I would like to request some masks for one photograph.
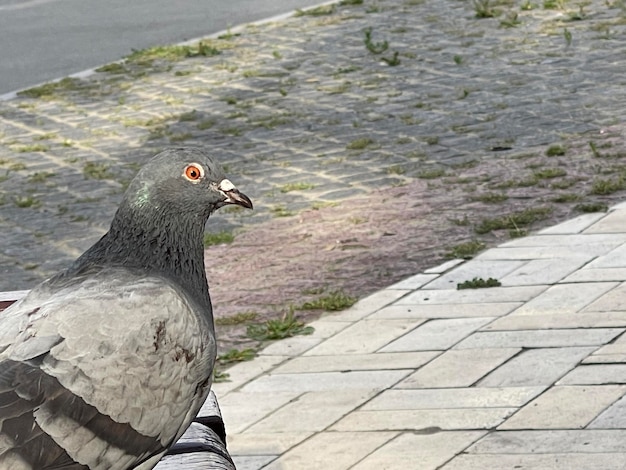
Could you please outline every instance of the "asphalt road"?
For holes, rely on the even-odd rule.
[[[0,0],[0,95],[92,68],[121,58],[133,50],[164,44],[181,42],[224,30],[229,27],[266,18],[308,6],[319,4],[322,0],[131,0]]]

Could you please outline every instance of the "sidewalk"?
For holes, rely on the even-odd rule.
[[[141,53],[125,63],[110,64],[91,76],[42,87],[0,104],[0,291],[30,288],[70,262],[105,232],[126,185],[144,161],[165,146],[190,145],[211,147],[235,183],[254,200],[255,212],[217,211],[207,229],[232,235],[234,242],[207,249],[207,264],[216,317],[227,320],[239,313],[258,312],[255,323],[270,318],[286,306],[300,304],[328,286],[358,297],[379,290],[347,311],[312,322],[316,333],[271,344],[256,359],[229,368],[230,382],[214,384],[239,470],[276,469],[612,470],[626,468],[626,340],[626,302],[619,300],[626,281],[626,206],[619,205],[608,213],[580,213],[626,200],[624,51],[626,24],[621,2],[596,0],[584,5],[561,2],[490,2],[502,11],[495,17],[477,19],[474,2],[453,0],[364,0],[260,26],[251,25],[210,40],[190,58],[174,46]],[[562,224],[483,252],[471,261],[455,260],[427,270],[461,243],[487,246],[568,219]],[[476,277],[499,279],[501,287],[456,291],[456,284]],[[221,326],[218,335],[243,349],[249,340]],[[236,291],[227,276],[247,279]],[[422,270],[389,288],[378,289]]]
[[[587,214],[486,251],[470,261],[453,260],[377,292],[341,314],[324,316],[313,324],[316,333],[277,342],[263,350],[260,357],[229,369],[231,382],[214,384],[229,435],[229,448],[240,470],[366,469],[473,470],[555,469],[572,470],[614,470],[626,468],[626,311],[626,204],[620,204],[607,213]],[[456,284],[476,277],[497,278],[503,286],[481,289],[456,290]]]

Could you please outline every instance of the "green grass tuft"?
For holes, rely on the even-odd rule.
[[[194,46],[188,45],[179,45],[157,46],[140,50],[135,50],[125,58],[125,62],[142,65],[150,65],[154,60],[173,61],[177,61],[185,58],[202,56],[207,57],[218,55],[222,52],[214,47],[209,42],[201,41]]]
[[[608,195],[616,192],[620,190],[626,189],[626,182],[623,177],[619,177],[614,179],[604,179],[598,178],[594,180],[592,186],[591,190],[591,194],[600,195]]]
[[[77,89],[80,83],[79,79],[67,77],[59,81],[48,83],[42,85],[18,92],[18,96],[33,98],[52,97],[57,91]]]
[[[225,326],[229,326],[243,324],[251,322],[255,320],[259,315],[255,312],[243,312],[232,315],[234,316],[215,318],[215,325]]]
[[[362,137],[364,138],[359,138],[352,141],[348,144],[347,143],[346,149],[351,150],[363,150],[370,146],[375,144],[375,141],[369,137]]]
[[[316,185],[310,183],[302,182],[297,182],[293,183],[289,183],[285,184],[280,187],[280,193],[287,193],[293,191],[300,191],[313,189]]]
[[[101,180],[106,179],[110,179],[114,176],[109,172],[109,166],[103,163],[95,162],[87,162],[83,167],[83,173],[86,179],[96,179]]]
[[[495,230],[500,230],[504,229],[513,230],[517,230],[521,227],[525,227],[537,221],[547,219],[552,212],[552,208],[548,207],[539,207],[535,208],[531,208],[509,214],[509,215],[483,219],[474,229],[477,234],[485,234]]]
[[[473,240],[468,242],[463,243],[453,246],[446,254],[446,258],[451,258],[470,259],[476,254],[485,248],[487,244],[477,240]]]
[[[545,152],[546,156],[550,157],[557,156],[562,156],[566,154],[566,148],[560,145],[551,145]]]
[[[488,288],[493,287],[497,287],[501,286],[501,282],[496,279],[491,277],[486,280],[482,278],[475,277],[471,280],[466,281],[457,284],[457,290],[467,289]]]
[[[223,354],[219,355],[217,358],[218,364],[224,365],[238,362],[249,361],[255,358],[257,355],[256,351],[252,349],[247,348],[242,350],[232,349]]]
[[[550,199],[551,202],[560,203],[567,203],[574,202],[580,200],[582,196],[578,194],[574,193],[567,193],[563,194],[560,194],[555,196]]]
[[[275,206],[270,208],[270,212],[276,217],[287,217],[292,216],[296,213],[293,211],[289,210],[285,207],[281,205],[280,205]]]
[[[52,172],[47,172],[43,171],[45,172],[37,172],[33,174],[28,177],[28,181],[31,183],[40,183],[44,182],[49,178],[54,177],[56,174]]]
[[[417,174],[417,177],[421,179],[434,179],[445,176],[446,174],[445,170],[441,168],[434,168],[436,169],[426,170],[422,171]]]
[[[343,310],[352,306],[357,300],[356,298],[348,295],[340,290],[336,290],[327,293],[327,294],[316,299],[302,304],[302,305],[296,308],[299,310],[319,310],[336,311]]]
[[[34,197],[30,196],[18,196],[14,198],[14,203],[17,207],[22,208],[36,208],[41,206],[41,201]]]
[[[550,179],[567,175],[567,173],[564,169],[560,168],[547,168],[538,170],[533,173],[534,177],[538,179]]]
[[[256,325],[249,325],[247,329],[247,335],[251,338],[259,341],[274,340],[282,339],[298,335],[308,335],[313,333],[314,328],[306,325],[302,322],[296,319],[292,309],[281,318],[268,320],[265,323]]]
[[[606,203],[598,202],[594,202],[590,203],[582,203],[575,206],[574,209],[584,213],[607,212],[608,210],[608,206]]]
[[[296,9],[296,12],[294,13],[294,17],[311,16],[315,17],[320,16],[324,16],[333,14],[335,12],[336,8],[334,4],[329,5],[325,5],[314,8],[302,10],[303,9]]]
[[[508,196],[503,193],[484,193],[482,194],[474,195],[469,198],[473,201],[477,201],[485,203],[495,204],[503,202],[507,200]]]
[[[223,231],[215,233],[204,233],[203,242],[205,246],[217,245],[222,244],[228,244],[233,242],[235,237],[231,232]]]

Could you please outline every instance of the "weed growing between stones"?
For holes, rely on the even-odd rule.
[[[501,282],[496,279],[491,277],[486,280],[482,278],[475,277],[471,280],[468,280],[457,284],[457,290],[470,289],[484,288],[497,287],[501,286]]]
[[[471,259],[475,255],[486,247],[486,244],[478,240],[473,240],[468,242],[462,243],[454,246],[446,253],[446,257],[452,259],[456,258],[465,259]]]
[[[286,313],[281,318],[268,320],[262,324],[254,325],[249,325],[247,329],[247,336],[258,341],[275,340],[282,339],[298,335],[308,335],[313,333],[314,328],[310,326],[306,326],[303,322],[297,320],[294,314],[293,307]]]
[[[203,239],[204,247],[209,246],[221,244],[228,244],[233,242],[235,237],[231,232],[223,231],[222,232],[212,233],[205,233]]]

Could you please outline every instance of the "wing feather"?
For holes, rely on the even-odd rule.
[[[159,278],[149,278],[119,270],[109,270],[53,292],[45,292],[46,284],[0,315],[0,468],[6,459],[19,457],[35,468],[66,468],[62,465],[80,465],[67,468],[124,469],[159,455],[181,435],[202,404],[210,386],[210,375],[215,357],[215,341],[212,327],[193,302],[176,287]],[[48,456],[44,466],[40,457],[24,451],[26,446]]]

